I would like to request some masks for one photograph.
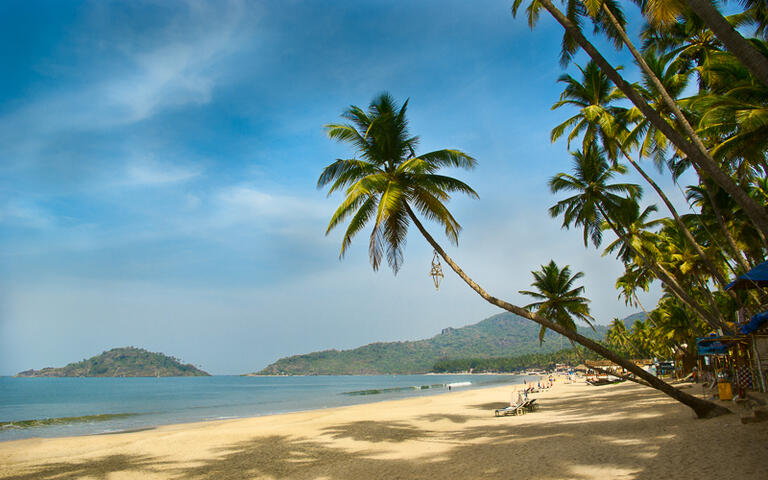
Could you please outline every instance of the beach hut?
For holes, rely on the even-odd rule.
[[[712,383],[713,388],[716,381],[721,399],[730,399],[732,390],[736,390],[742,394],[749,390],[757,390],[764,391],[765,385],[765,380],[756,361],[751,337],[746,335],[730,336],[720,336],[713,335],[697,339],[697,351],[699,358],[699,369],[703,380]]]
[[[752,352],[752,365],[754,381],[754,388],[763,392],[768,392],[768,312],[764,312],[753,316],[739,328],[739,332],[745,336],[750,344]]]
[[[768,393],[768,311],[764,311],[755,315],[748,317],[745,311],[741,311],[737,323],[739,332],[742,336],[743,342],[749,345],[751,361],[752,379],[753,389]],[[732,282],[725,286],[725,290],[740,290],[768,288],[768,261],[759,264],[744,274],[739,276]],[[764,306],[759,310],[765,310]],[[744,321],[747,317],[749,320]]]

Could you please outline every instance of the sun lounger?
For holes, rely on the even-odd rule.
[[[495,409],[495,417],[503,416],[512,415],[519,415],[525,413],[524,406],[527,402],[522,402],[524,403],[514,405],[501,409]]]
[[[528,411],[533,412],[539,406],[535,403],[537,399],[533,399],[529,400],[521,407]]]

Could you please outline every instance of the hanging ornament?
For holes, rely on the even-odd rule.
[[[429,274],[433,279],[436,289],[439,290],[439,285],[444,276],[441,265],[439,256],[437,251],[435,250],[431,265],[431,269]]]

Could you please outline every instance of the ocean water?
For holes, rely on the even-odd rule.
[[[468,386],[455,386],[455,390],[522,383],[524,376],[454,375],[392,375],[386,376],[241,377],[237,376],[138,378],[22,378],[0,377],[0,442],[24,438],[100,434],[147,428],[168,424],[266,415],[446,393],[448,384],[469,382]],[[21,428],[8,422],[46,419],[66,419],[44,422],[49,424]],[[99,415],[97,418],[79,418]]]

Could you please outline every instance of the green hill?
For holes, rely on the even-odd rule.
[[[40,370],[29,370],[18,373],[16,377],[120,377],[177,376],[208,376],[209,374],[189,364],[183,364],[176,358],[134,347],[126,347],[112,349],[94,357],[59,368],[46,367]]]
[[[643,312],[639,312],[625,317],[622,321],[627,329],[631,330],[633,327],[635,322],[639,320],[644,321],[648,316]]]
[[[445,328],[441,333],[429,339],[414,341],[374,343],[350,350],[329,350],[282,358],[256,373],[256,375],[317,375],[425,373],[431,370],[436,361],[443,359],[505,357],[534,353],[552,352],[571,347],[567,339],[553,332],[547,332],[543,345],[539,345],[538,337],[539,327],[532,322],[516,315],[505,312],[486,319],[478,323],[460,328]],[[596,325],[596,332],[586,327],[579,332],[593,339],[603,339],[607,327]]]

